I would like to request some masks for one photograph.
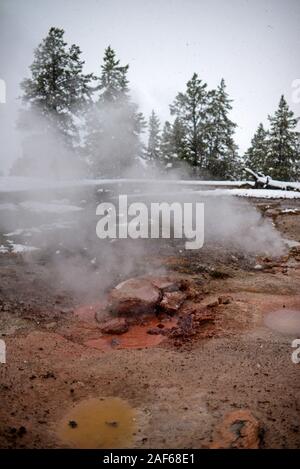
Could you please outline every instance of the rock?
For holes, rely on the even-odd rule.
[[[48,329],[52,329],[56,327],[57,323],[55,322],[51,322],[47,324],[45,324],[45,328]]]
[[[118,425],[119,425],[117,421],[105,421],[105,424],[112,427],[118,427]]]
[[[163,298],[160,303],[161,308],[167,313],[172,314],[176,313],[179,310],[183,303],[186,297],[185,293],[180,291],[175,291],[171,292],[168,292],[164,293]]]
[[[188,304],[184,305],[181,311],[182,316],[183,315],[192,315],[195,323],[202,324],[208,322],[213,322],[215,319],[215,315],[216,315],[215,311],[211,308],[209,308],[205,305],[199,303],[189,302]]]
[[[47,373],[46,373],[41,376],[43,379],[47,379],[51,378],[56,379],[56,377],[53,372],[47,371]]]
[[[154,313],[158,304],[159,304],[162,295],[159,289],[150,282],[149,279],[143,278],[132,278],[121,283],[111,291],[108,297],[108,309],[113,313],[121,315],[125,315],[147,313]]]
[[[66,314],[71,314],[73,313],[73,309],[71,308],[61,308],[60,311],[61,313]]]
[[[216,438],[210,446],[210,448],[216,449],[223,448],[255,449],[259,448],[260,442],[260,437],[261,433],[258,420],[255,418],[249,410],[242,409],[229,413],[217,428],[216,433]]]
[[[232,299],[232,297],[224,295],[222,295],[218,297],[218,300],[219,304],[223,304],[226,305],[231,303]]]
[[[209,308],[213,308],[218,306],[219,304],[219,300],[217,299],[215,300],[213,300],[206,305],[208,309]]]
[[[117,339],[113,338],[111,341],[111,346],[114,347],[118,347],[116,346],[120,345],[120,341]]]
[[[115,334],[119,335],[124,333],[128,331],[129,330],[129,326],[125,318],[115,318],[106,322],[100,326],[101,333],[102,332],[106,334]]]
[[[281,212],[280,209],[273,208],[269,208],[264,212],[265,216],[273,218],[279,216]]]
[[[202,300],[201,301],[201,307],[204,308],[214,308],[218,306],[219,306],[219,301],[218,297],[210,295]]]
[[[171,280],[167,277],[149,277],[149,280],[153,286],[154,286],[163,292],[175,292],[179,290],[181,286],[180,282],[173,281]]]
[[[76,428],[78,425],[76,421],[72,420],[70,421],[69,421],[68,425],[72,428]]]
[[[20,426],[18,430],[17,429],[17,434],[20,438],[21,437],[27,433],[27,430],[25,426]]]
[[[199,325],[201,326],[206,323],[215,321],[215,315],[213,311],[208,309],[206,310],[199,310],[194,316],[194,322]]]

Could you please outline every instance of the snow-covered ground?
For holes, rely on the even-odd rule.
[[[29,191],[47,189],[54,189],[91,186],[104,186],[125,183],[141,184],[145,183],[154,184],[186,185],[195,186],[234,186],[232,187],[240,186],[246,183],[253,185],[253,182],[241,181],[211,181],[189,180],[142,179],[140,178],[107,179],[79,179],[53,180],[19,177],[0,177],[0,192],[8,192]]]
[[[48,224],[43,224],[38,226],[34,226],[29,228],[19,228],[13,231],[14,232],[5,233],[4,235],[5,237],[20,236],[30,237],[34,234],[39,234],[44,232],[55,231],[62,229],[71,229],[74,224],[75,223],[71,221],[68,221],[64,222],[60,222]]]
[[[15,243],[11,240],[7,240],[8,244],[9,245],[3,246],[5,245],[0,245],[0,254],[4,254],[11,253],[17,254],[35,251],[39,249],[33,246],[21,244],[17,244]]]
[[[59,201],[52,202],[48,203],[44,203],[32,201],[27,201],[19,204],[21,207],[33,212],[38,212],[36,213],[43,212],[61,214],[80,211],[82,210],[82,208],[74,205],[63,203]]]
[[[277,198],[284,199],[300,199],[300,192],[280,190],[264,189],[250,189],[235,188],[231,189],[216,189],[208,191],[197,191],[197,193],[207,196],[234,196],[254,198],[279,199]]]
[[[38,202],[28,200],[30,201],[25,201],[18,204],[8,203],[0,203],[0,210],[15,211],[21,208],[35,213],[47,213],[60,214],[64,214],[72,212],[77,212],[83,210],[82,208],[71,204],[61,203],[58,201],[48,203],[44,202]]]
[[[167,192],[159,192],[154,194],[157,196],[166,197],[166,198],[172,194],[185,195],[192,195],[198,194],[199,196],[206,197],[231,196],[250,198],[275,199],[300,199],[300,192],[279,190],[264,189],[260,189],[224,188],[215,188],[217,189],[203,190],[182,190],[175,193]],[[128,198],[138,198],[149,197],[153,196],[153,192],[140,192],[142,193],[128,195]]]
[[[300,210],[298,209],[294,209],[289,208],[281,210],[281,214],[295,214],[299,213]]]
[[[282,198],[291,199],[300,198],[300,192],[272,189],[247,189],[240,187],[246,184],[254,187],[254,183],[249,181],[212,181],[190,180],[168,180],[146,179],[132,179],[128,178],[120,179],[94,179],[60,180],[60,181],[17,177],[0,177],[0,193],[11,193],[23,191],[31,191],[45,189],[63,189],[81,187],[99,187],[100,191],[104,186],[117,185],[124,183],[129,184],[149,184],[167,186],[188,186],[194,189],[202,187],[211,187],[211,190],[199,190],[200,194],[206,196],[230,196],[265,198]],[[59,201],[53,201],[49,203],[44,203],[33,201],[25,201],[18,205],[31,211],[42,212],[63,213],[82,210],[82,208]],[[10,203],[0,203],[0,210],[16,210],[18,206]],[[300,190],[300,182],[290,183],[281,181],[282,189],[288,185]]]

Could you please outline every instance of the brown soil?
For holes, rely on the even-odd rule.
[[[217,246],[209,246],[200,253],[180,252],[170,245],[165,251],[148,255],[148,264],[158,277],[158,266],[184,282],[187,293],[184,304],[172,314],[163,310],[129,321],[129,330],[119,334],[102,333],[99,312],[103,310],[103,323],[109,319],[104,296],[83,298],[72,294],[64,287],[53,289],[50,285],[51,275],[46,262],[28,262],[19,256],[0,255],[0,321],[2,336],[7,346],[7,364],[0,364],[1,413],[0,424],[0,447],[46,448],[79,446],[62,438],[61,428],[78,404],[90,399],[117,398],[128,404],[135,416],[135,425],[127,428],[131,436],[119,444],[140,448],[229,447],[300,448],[300,389],[299,366],[291,361],[293,337],[266,328],[264,315],[278,309],[300,310],[300,250],[294,246],[283,259],[251,259],[228,252]],[[300,241],[300,214],[282,214],[277,202],[271,217],[285,238]],[[141,275],[139,265],[126,278]],[[118,423],[108,420],[111,434]],[[265,202],[256,201],[262,211],[267,211]],[[257,262],[263,266],[260,270],[253,268]],[[123,278],[111,283],[113,288]]]

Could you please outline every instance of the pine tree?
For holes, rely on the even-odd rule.
[[[180,167],[182,162],[186,161],[186,152],[185,131],[180,121],[177,117],[174,121],[173,125],[168,121],[165,122],[162,133],[160,145],[160,158],[161,166],[168,169]]]
[[[160,160],[161,166],[165,169],[167,165],[172,165],[174,157],[175,152],[174,145],[173,131],[171,123],[168,121],[166,121],[163,128],[161,137],[160,146]]]
[[[143,155],[144,147],[140,137],[145,127],[145,122],[142,113],[138,112],[138,106],[130,100],[127,76],[129,65],[121,66],[120,61],[116,59],[115,53],[110,46],[105,51],[99,84],[97,88],[100,93],[98,98],[87,115],[87,133],[85,141],[85,149],[90,167],[90,170],[93,176],[116,176],[121,177],[127,169],[136,163],[139,157]]]
[[[298,176],[300,156],[298,146],[299,138],[299,134],[295,129],[297,124],[297,120],[294,116],[293,112],[289,109],[288,105],[283,95],[282,95],[280,100],[278,109],[273,117],[269,116],[270,125],[269,140],[269,149],[267,157],[267,166],[266,170],[273,179],[290,180],[294,180]]]
[[[34,111],[37,117],[40,115],[53,129],[57,129],[70,143],[78,142],[78,130],[74,121],[75,116],[80,113],[90,100],[92,90],[90,84],[92,78],[92,74],[87,75],[83,74],[83,69],[84,61],[80,59],[81,53],[79,47],[73,44],[67,49],[67,44],[64,40],[64,30],[58,28],[52,27],[46,37],[34,52],[34,60],[30,68],[31,72],[31,78],[26,79],[20,84],[23,91],[22,99],[24,103],[30,106],[30,109]]]
[[[101,101],[111,103],[120,100],[127,97],[128,93],[128,81],[127,76],[129,65],[121,66],[120,64],[120,60],[117,61],[115,51],[109,45],[105,51],[103,60],[103,64],[101,67],[102,72],[100,78],[100,84],[98,88],[101,90]]]
[[[146,153],[146,159],[151,162],[157,162],[160,158],[160,122],[158,117],[153,109],[149,119],[148,128],[148,134],[149,132],[148,143]]]
[[[267,162],[268,149],[269,145],[268,140],[268,132],[264,128],[263,124],[260,123],[257,130],[254,135],[251,141],[251,145],[245,154],[244,161],[245,166],[248,167],[254,171],[264,173],[262,174],[268,173]]]
[[[205,137],[207,101],[207,85],[201,81],[196,73],[195,73],[192,78],[187,84],[185,93],[179,92],[171,106],[170,105],[171,114],[176,116],[184,131],[185,137],[185,147],[184,158],[194,169],[203,167],[205,151]]]
[[[187,145],[187,139],[184,126],[178,116],[174,121],[172,128],[172,133],[173,145],[174,154],[173,156],[175,166],[181,161],[185,161],[189,162],[189,149]]]
[[[209,92],[208,97],[207,119],[205,141],[205,167],[209,175],[215,178],[225,179],[233,176],[236,171],[236,166],[238,161],[237,148],[233,138],[236,124],[231,121],[228,115],[232,108],[231,101],[228,96],[224,79],[222,79],[217,89]]]

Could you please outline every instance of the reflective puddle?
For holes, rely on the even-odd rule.
[[[130,407],[128,403],[119,398],[109,398],[101,399],[91,398],[81,402],[68,413],[63,419],[59,426],[58,435],[60,439],[73,448],[83,448],[87,449],[100,448],[120,448],[130,446],[136,426],[134,409]]]
[[[264,320],[265,325],[271,329],[284,334],[291,335],[296,334],[300,334],[300,310],[296,310],[284,308],[269,313],[265,315]]]

